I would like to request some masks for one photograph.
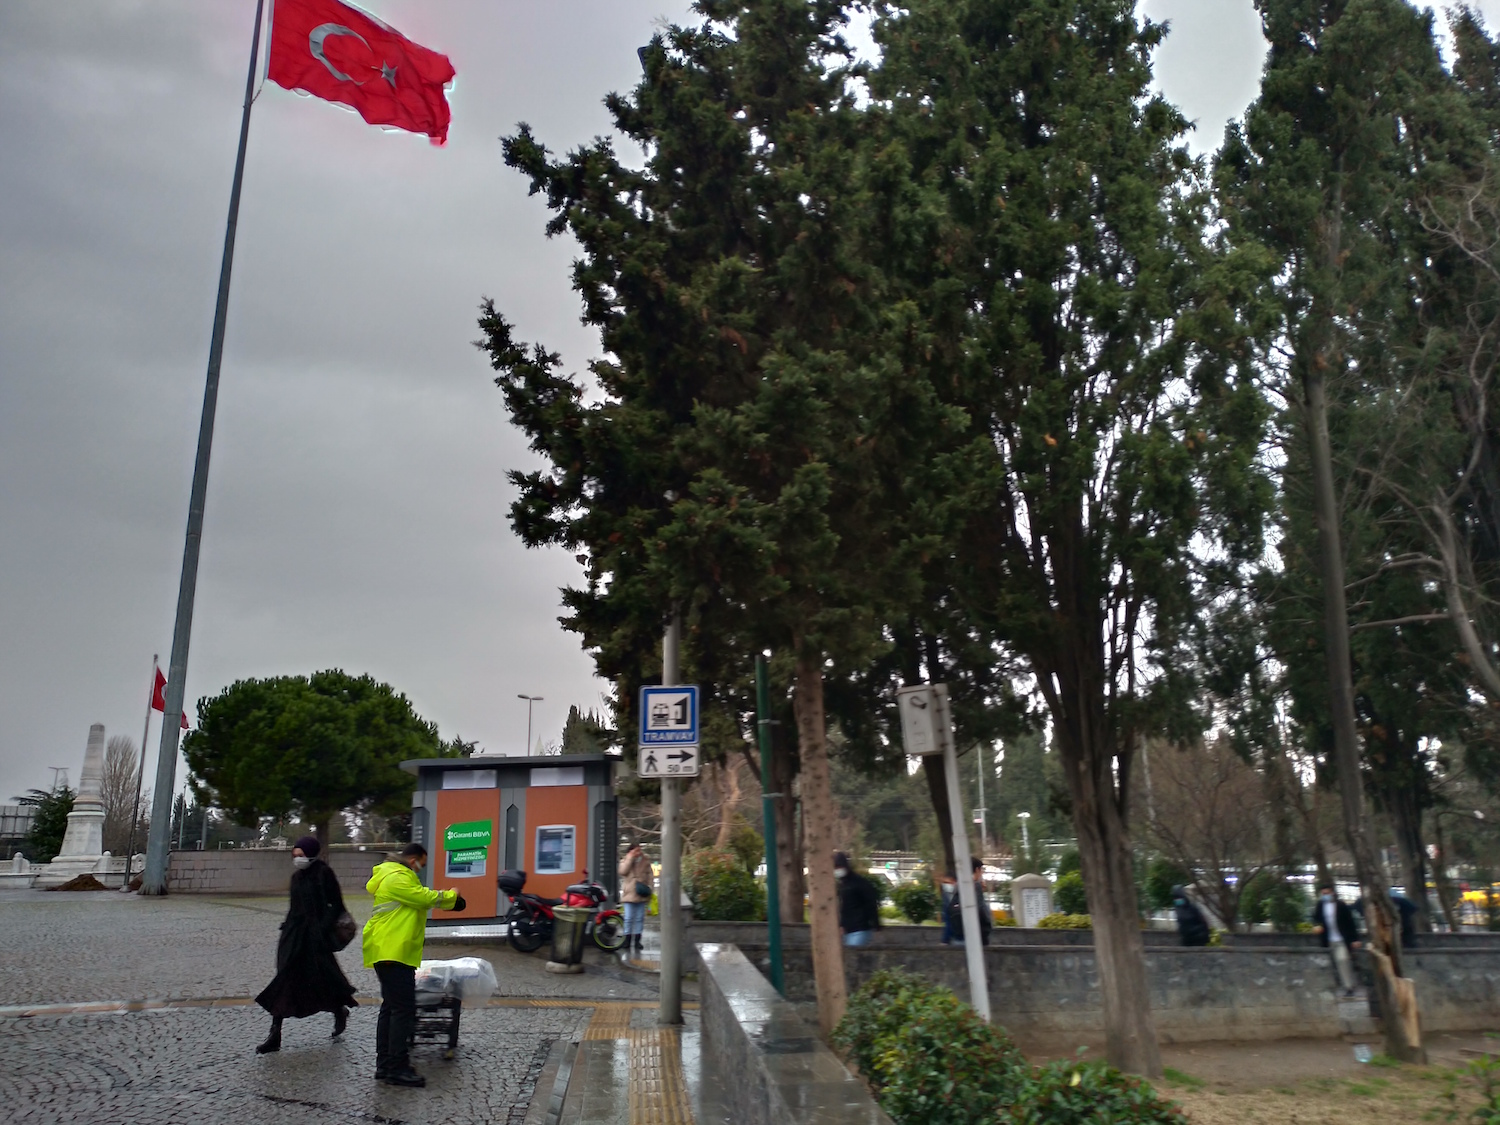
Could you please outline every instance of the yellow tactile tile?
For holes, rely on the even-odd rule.
[[[656,1028],[629,1031],[628,1093],[630,1125],[695,1125],[682,1072],[678,1028]]]
[[[594,1013],[584,1033],[583,1040],[610,1040],[627,1038],[630,1030],[630,1019],[633,1006],[625,1003],[598,1003],[595,1008]]]

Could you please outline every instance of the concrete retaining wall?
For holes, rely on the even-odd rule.
[[[863,1084],[846,1069],[792,1004],[783,998],[733,945],[705,944],[700,948],[700,989],[702,1078],[697,1118],[699,1125],[893,1125],[889,1117],[876,1105]]]
[[[1330,1036],[1372,1030],[1368,1004],[1339,1002],[1330,957],[1318,947],[1257,945],[1226,948],[1147,947],[1147,969],[1157,1027],[1163,1042]],[[1099,1043],[1103,1033],[1096,958],[1091,947],[1018,945],[987,948],[986,960],[993,1017],[1029,1049],[1048,1051]],[[1454,942],[1450,947],[1413,950],[1406,955],[1406,970],[1414,979],[1426,1031],[1500,1030],[1500,948],[1492,942]],[[893,941],[888,930],[874,946],[843,951],[850,990],[883,968],[901,968],[952,988],[960,998],[968,999],[968,978],[962,949]],[[815,1000],[809,949],[788,943],[784,950],[785,977],[790,1000]],[[756,966],[766,966],[766,945],[746,944],[742,952]]]
[[[227,849],[202,851],[175,851],[170,854],[167,888],[169,894],[239,894],[270,895],[286,893],[293,868],[290,849]],[[386,859],[384,850],[359,851],[334,848],[324,857],[335,872],[345,893],[362,893],[374,865]]]

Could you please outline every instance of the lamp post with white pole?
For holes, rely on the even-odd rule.
[[[517,697],[528,701],[528,730],[525,751],[525,756],[529,756],[532,751],[531,739],[532,729],[532,709],[534,702],[543,701],[543,697],[530,695],[519,692]]]
[[[1030,854],[1028,826],[1028,822],[1031,816],[1030,812],[1023,811],[1016,814],[1021,823],[1023,838],[1023,849],[1029,860]]]

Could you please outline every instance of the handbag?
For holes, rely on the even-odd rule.
[[[637,880],[635,883],[634,892],[637,897],[643,900],[649,901],[653,894],[652,886],[642,881]]]
[[[335,952],[343,950],[351,943],[357,932],[357,924],[350,912],[344,910],[335,921],[332,928],[333,947]]]

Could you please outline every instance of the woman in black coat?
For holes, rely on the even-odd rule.
[[[318,857],[321,847],[315,836],[299,838],[293,849],[293,862],[297,868],[291,878],[289,908],[278,943],[276,976],[255,1000],[272,1016],[272,1027],[266,1040],[255,1048],[258,1054],[279,1051],[283,1018],[301,1018],[325,1011],[334,1013],[334,1037],[344,1032],[349,1009],[356,1005],[354,988],[345,977],[335,957],[334,928],[345,909],[340,886],[331,868]]]

